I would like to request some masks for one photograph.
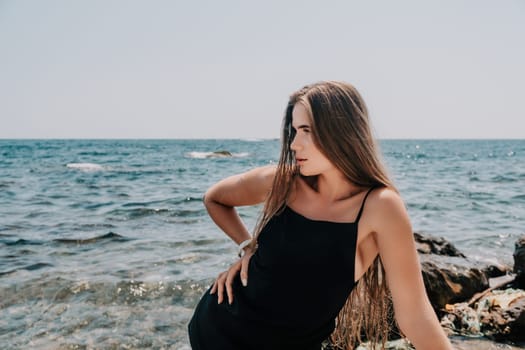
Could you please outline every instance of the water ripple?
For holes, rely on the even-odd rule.
[[[113,232],[109,232],[109,233],[99,236],[89,238],[81,239],[73,239],[65,238],[53,239],[53,242],[65,244],[84,245],[88,244],[92,244],[102,242],[126,242],[132,239],[125,237]]]

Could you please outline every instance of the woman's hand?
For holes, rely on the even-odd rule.
[[[222,303],[224,295],[224,290],[226,289],[229,304],[232,304],[233,300],[233,295],[232,284],[234,279],[240,270],[240,275],[242,284],[246,287],[248,282],[248,266],[250,259],[254,252],[250,246],[249,246],[244,249],[245,253],[239,260],[232,264],[228,270],[223,272],[219,274],[211,289],[210,294],[215,294],[213,293],[218,292],[218,304]]]

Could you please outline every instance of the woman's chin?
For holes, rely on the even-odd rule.
[[[313,173],[312,171],[308,171],[308,169],[304,169],[303,167],[300,167],[299,172],[302,176],[313,176],[318,174]]]

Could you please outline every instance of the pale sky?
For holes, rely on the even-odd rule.
[[[381,138],[525,138],[525,0],[345,1],[210,1],[12,0],[0,0],[0,138],[277,138],[288,95],[303,85],[320,80],[343,80],[354,84],[362,94],[369,108],[376,135]]]

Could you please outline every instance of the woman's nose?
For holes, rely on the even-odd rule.
[[[290,145],[290,149],[293,151],[297,151],[300,147],[300,143],[298,141],[297,135],[295,135]]]

